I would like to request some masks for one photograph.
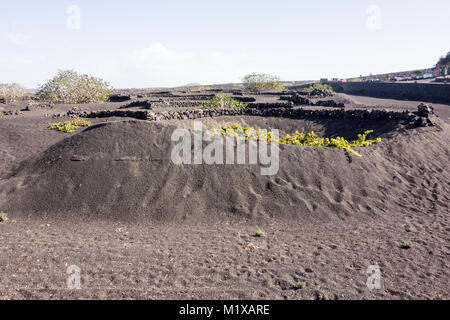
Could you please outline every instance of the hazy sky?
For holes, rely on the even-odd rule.
[[[254,71],[279,75],[284,80],[296,80],[354,76],[431,67],[441,55],[450,50],[450,0],[372,0],[270,1],[258,0],[196,1],[143,1],[138,0],[116,1],[96,0],[60,1],[0,0],[0,82],[16,82],[30,88],[36,87],[54,75],[58,69],[70,69],[102,77],[116,87],[176,86],[191,83],[214,83],[239,82],[243,75]]]

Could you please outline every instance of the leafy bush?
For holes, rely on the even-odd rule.
[[[307,283],[305,282],[307,281],[299,281],[295,283],[294,288],[294,289],[299,290],[306,288]]]
[[[286,90],[286,88],[281,81],[279,77],[266,74],[261,74],[254,73],[247,75],[243,78],[243,82],[245,89],[253,92],[270,91],[281,91]]]
[[[0,83],[0,98],[13,99],[29,95],[25,88],[24,88],[16,83],[4,84]]]
[[[0,213],[0,223],[8,221],[8,216],[4,213]]]
[[[79,119],[75,119],[75,120],[51,124],[48,128],[50,130],[56,130],[67,133],[71,133],[75,131],[77,129],[81,127],[88,127],[92,125],[92,123],[91,122]]]
[[[218,94],[218,95],[204,102],[203,101],[202,107],[206,109],[214,109],[218,108],[231,109],[236,109],[245,108],[249,105],[247,104],[232,98],[229,94],[221,93]]]
[[[319,90],[327,92],[331,94],[335,93],[334,92],[333,88],[330,85],[326,84],[319,83],[315,83],[310,86],[310,87],[303,89],[302,88],[302,92],[311,92],[315,90]]]
[[[350,142],[341,137],[331,138],[325,138],[319,137],[313,132],[305,134],[297,131],[293,136],[288,134],[278,140],[274,138],[273,132],[265,131],[260,132],[248,127],[242,127],[237,124],[228,127],[223,126],[221,130],[217,130],[214,126],[209,129],[216,134],[249,140],[265,141],[268,143],[275,143],[300,146],[323,147],[335,147],[343,149],[358,157],[362,156],[351,148],[353,147],[366,147],[382,142],[381,137],[374,140],[367,140],[367,136],[374,131],[372,130],[368,130],[362,134],[358,134],[358,139]]]
[[[214,89],[210,86],[206,86],[201,85],[199,86],[190,87],[189,90],[189,91],[193,92],[204,91]]]
[[[259,237],[260,238],[265,236],[265,232],[260,229],[258,229],[255,233],[255,237]]]
[[[39,88],[37,95],[43,100],[50,101],[54,103],[68,103],[72,104],[89,103],[98,103],[108,101],[110,95],[113,91],[108,83],[99,78],[94,77],[84,74],[80,74],[71,70],[67,70],[65,71],[59,71],[57,75]]]
[[[273,133],[265,131],[260,132],[250,127],[242,127],[237,124],[233,124],[235,125],[229,127],[223,126],[221,130],[217,130],[213,125],[209,130],[213,132],[220,135],[232,137],[240,139],[251,140],[261,141],[265,141],[269,143],[273,142],[277,142],[273,137]]]
[[[401,246],[402,249],[410,249],[414,246],[413,245],[411,241],[404,241],[402,245]]]
[[[292,136],[287,135],[280,140],[280,144],[287,144],[307,146],[330,147],[337,147],[345,150],[349,152],[358,157],[361,157],[361,155],[355,151],[350,148],[355,147],[367,147],[377,143],[381,143],[381,138],[377,138],[376,140],[366,140],[367,136],[374,131],[370,130],[362,134],[358,134],[358,139],[350,142],[345,139],[341,137],[331,138],[323,138],[319,137],[313,132],[305,134],[297,131],[295,135],[291,137]]]

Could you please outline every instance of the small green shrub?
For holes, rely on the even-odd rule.
[[[331,94],[335,93],[334,92],[333,88],[330,85],[326,84],[318,83],[314,83],[316,84],[312,84],[310,87],[302,89],[301,91],[304,92],[311,92],[315,90],[319,90],[327,92]]]
[[[401,246],[402,249],[410,249],[414,246],[413,245],[411,241],[404,241],[402,245]]]
[[[254,92],[269,91],[281,91],[286,90],[286,86],[284,86],[279,77],[266,74],[251,73],[253,74],[246,75],[243,79],[243,83],[246,90]]]
[[[255,237],[260,237],[260,238],[265,236],[265,232],[260,229],[258,229],[255,233]]]
[[[212,88],[211,86],[207,86],[199,85],[201,86],[197,86],[191,87],[190,86],[189,91],[194,92],[209,90],[213,89]]]
[[[331,147],[335,147],[343,149],[349,152],[358,157],[361,157],[361,155],[355,151],[350,148],[355,147],[367,147],[381,142],[381,138],[377,138],[376,140],[367,140],[367,136],[371,133],[373,133],[373,130],[368,130],[362,134],[358,134],[358,139],[350,142],[345,139],[341,137],[331,138],[323,138],[319,137],[313,132],[305,134],[297,131],[294,136],[287,135],[280,140],[280,144],[287,144],[303,146]]]
[[[29,95],[29,94],[26,89],[16,83],[5,84],[1,83],[0,84],[0,98],[13,99],[23,97]]]
[[[382,142],[381,137],[374,140],[367,140],[367,136],[371,133],[373,133],[373,130],[368,130],[362,134],[358,134],[358,139],[350,142],[341,137],[331,138],[324,138],[317,136],[314,132],[306,133],[308,134],[297,132],[292,136],[288,134],[280,139],[275,139],[273,132],[264,130],[261,132],[249,127],[242,127],[237,124],[228,127],[224,125],[221,130],[217,130],[214,126],[210,128],[211,131],[220,135],[233,137],[241,139],[261,141],[265,141],[268,143],[275,143],[300,146],[323,147],[335,147],[343,149],[358,157],[362,156],[351,148],[353,147],[366,147]]]
[[[304,289],[306,286],[306,281],[299,281],[295,283],[294,288],[294,289],[299,290]]]
[[[249,105],[247,104],[232,98],[229,94],[221,93],[218,94],[218,95],[204,102],[203,101],[202,107],[205,109],[214,109],[218,108],[231,109],[238,109],[245,108]]]
[[[94,77],[84,74],[80,74],[71,70],[64,71],[59,71],[57,75],[39,88],[37,94],[42,100],[49,101],[56,103],[81,104],[82,103],[99,103],[108,101],[110,95],[113,91],[108,83],[99,78]]]
[[[0,213],[0,223],[8,221],[8,216],[4,213]]]
[[[88,127],[92,125],[92,123],[91,122],[79,119],[75,119],[75,120],[51,124],[48,128],[50,130],[55,130],[67,133],[71,133],[75,131],[77,129],[81,127]]]

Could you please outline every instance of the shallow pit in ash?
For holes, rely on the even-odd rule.
[[[170,140],[174,130],[181,128],[193,129],[193,120],[156,122],[140,121],[118,121],[93,126],[54,145],[41,154],[25,161],[10,175],[8,183],[0,187],[1,198],[0,210],[11,213],[11,216],[34,216],[73,220],[82,219],[171,222],[201,222],[248,219],[258,222],[281,219],[303,223],[321,223],[379,218],[393,210],[406,213],[413,207],[425,205],[427,199],[438,196],[434,204],[437,208],[446,206],[445,195],[449,179],[448,172],[441,170],[448,162],[448,150],[440,141],[449,138],[448,126],[412,129],[406,129],[392,121],[334,120],[300,120],[266,117],[234,116],[201,119],[204,129],[214,126],[238,124],[260,129],[279,129],[281,133],[307,132],[314,131],[320,136],[331,137],[340,136],[351,140],[366,130],[374,130],[374,137],[383,137],[383,143],[359,150],[363,158],[356,158],[340,149],[290,146],[280,145],[279,169],[274,176],[262,176],[259,165],[244,164],[240,165],[175,165],[171,159],[171,151],[177,143]]]

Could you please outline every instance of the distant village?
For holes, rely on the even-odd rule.
[[[374,82],[419,82],[423,83],[430,82],[445,83],[450,82],[450,51],[446,55],[441,57],[434,67],[426,69],[422,69],[382,74],[373,75],[371,74],[366,76],[360,75],[359,77],[344,79],[333,78],[333,79],[322,78],[321,82]]]

